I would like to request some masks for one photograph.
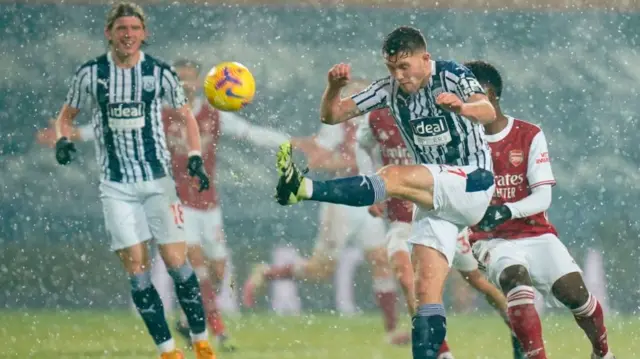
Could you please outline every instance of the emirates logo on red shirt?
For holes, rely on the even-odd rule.
[[[509,153],[509,161],[514,167],[518,167],[523,162],[524,158],[524,152],[521,150],[511,150]]]

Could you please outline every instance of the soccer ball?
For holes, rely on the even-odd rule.
[[[204,80],[204,92],[209,102],[214,108],[224,111],[237,111],[241,109],[252,101],[255,93],[255,81],[250,71],[244,66],[237,62],[225,62],[219,64],[211,69]]]

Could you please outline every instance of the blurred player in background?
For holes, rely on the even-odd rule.
[[[495,112],[484,91],[471,72],[463,66],[453,61],[432,60],[422,33],[413,27],[403,26],[395,29],[384,38],[381,51],[390,75],[376,81],[363,91],[351,97],[341,98],[341,89],[351,81],[351,70],[348,64],[337,64],[327,73],[328,81],[321,104],[321,119],[323,123],[336,125],[376,109],[387,107],[391,110],[405,141],[417,164],[413,165],[388,165],[375,174],[339,178],[327,181],[313,180],[304,176],[293,162],[290,144],[283,144],[277,156],[277,166],[280,176],[277,186],[277,201],[282,205],[290,205],[307,200],[357,206],[369,206],[393,197],[410,201],[416,204],[410,239],[415,276],[415,290],[418,306],[412,321],[412,353],[414,359],[435,359],[447,332],[445,309],[443,303],[443,290],[456,249],[457,238],[460,228],[477,223],[484,214],[495,188],[489,148],[485,140],[482,125],[495,120]]]
[[[216,292],[224,277],[224,271],[229,253],[224,236],[222,215],[217,192],[214,184],[206,191],[199,192],[197,181],[190,177],[186,169],[189,154],[187,129],[181,121],[179,112],[169,106],[165,106],[162,115],[168,148],[171,154],[172,167],[180,201],[172,206],[175,220],[183,229],[183,236],[187,243],[187,251],[188,257],[199,279],[208,323],[217,339],[218,347],[223,351],[234,351],[236,346],[226,333],[224,324],[216,304]],[[184,88],[188,105],[191,109],[199,126],[204,167],[205,172],[215,181],[216,157],[219,136],[224,135],[248,141],[258,146],[276,148],[279,144],[288,140],[288,135],[266,128],[253,125],[234,113],[218,111],[210,106],[207,101],[198,95],[202,83],[200,76],[202,68],[200,64],[192,60],[183,59],[175,61],[173,66]],[[75,140],[86,141],[95,140],[93,124],[72,129],[70,137]],[[189,328],[187,318],[183,313],[177,327],[180,334],[189,337]],[[52,129],[39,132],[38,141],[46,143],[51,137]]]
[[[153,238],[174,281],[178,300],[188,319],[194,351],[198,359],[213,359],[215,355],[208,341],[208,335],[198,279],[186,256],[186,246],[170,208],[178,201],[175,184],[171,176],[171,159],[167,147],[161,118],[162,100],[175,109],[178,119],[186,126],[188,154],[187,164],[189,175],[198,177],[199,191],[209,188],[209,179],[204,171],[198,125],[190,108],[177,75],[168,65],[141,51],[147,35],[144,11],[135,3],[117,3],[108,13],[104,32],[109,44],[109,52],[81,65],[74,77],[65,102],[56,120],[57,141],[55,147],[55,156],[58,163],[65,165],[74,160],[76,149],[71,139],[73,119],[77,116],[87,97],[91,99],[98,162],[101,166],[100,196],[105,216],[105,226],[111,238],[111,248],[119,257],[130,279],[132,298],[163,358],[184,358],[182,352],[177,349],[166,321],[162,301],[151,280],[148,241]]]
[[[485,88],[497,114],[497,120],[485,126],[486,137],[491,147],[497,188],[486,214],[470,234],[474,254],[484,268],[489,279],[501,288],[507,298],[509,319],[514,332],[519,338],[528,359],[546,359],[540,319],[534,304],[534,287],[546,296],[550,294],[571,310],[577,322],[592,343],[592,359],[611,359],[615,356],[609,351],[602,307],[598,301],[588,290],[581,275],[581,270],[566,248],[558,238],[555,227],[549,222],[546,212],[552,202],[551,188],[555,183],[544,133],[538,126],[503,114],[500,105],[503,84],[501,76],[494,66],[481,61],[474,61],[466,64]]]
[[[372,173],[385,165],[407,165],[415,163],[408,150],[392,116],[388,109],[380,109],[370,112],[360,124],[357,133],[358,145],[362,150],[356,151],[359,169],[363,174]],[[386,218],[388,227],[387,232],[387,252],[393,269],[404,293],[411,316],[415,314],[416,306],[413,271],[408,242],[411,232],[411,222],[413,215],[413,203],[395,198],[391,198],[386,201],[369,207],[369,211],[373,216]],[[458,238],[456,253],[452,265],[472,287],[484,294],[488,302],[498,310],[509,327],[506,299],[498,289],[487,281],[478,268],[478,264],[471,252],[471,248],[464,231]],[[440,349],[438,359],[453,359],[445,339]],[[514,348],[514,359],[521,359],[522,355],[517,338],[512,337]],[[374,164],[371,169],[366,168],[368,163]]]
[[[320,227],[312,256],[301,262],[283,267],[262,265],[256,267],[244,286],[244,305],[250,307],[254,305],[256,292],[263,289],[267,281],[284,278],[324,280],[331,278],[340,252],[344,249],[349,241],[354,240],[363,248],[366,257],[371,266],[374,290],[378,305],[382,312],[387,340],[393,344],[406,344],[409,338],[407,333],[396,331],[397,321],[397,314],[396,310],[397,296],[394,279],[388,263],[385,246],[384,225],[383,221],[368,214],[366,208],[361,208],[330,204],[322,204],[320,210]],[[358,171],[355,156],[355,141],[356,123],[347,123],[340,126],[323,126],[317,136],[311,139],[295,139],[291,142],[295,148],[301,149],[308,155],[308,165],[310,169],[328,172],[335,176],[355,175]],[[361,90],[367,84],[355,80],[345,91],[347,95]]]

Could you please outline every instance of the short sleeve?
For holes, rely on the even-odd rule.
[[[362,91],[356,94],[351,96],[357,107],[362,113],[366,113],[376,109],[386,107],[387,105],[391,90],[391,80],[390,76],[385,78],[381,79],[374,82]]]
[[[474,94],[485,94],[485,92],[473,73],[465,66],[460,64],[452,63],[453,64],[444,70],[444,76],[448,91],[453,92],[465,102]]]
[[[164,67],[162,70],[163,99],[167,105],[173,108],[177,109],[182,107],[187,104],[187,99],[183,88],[175,70],[171,67]]]
[[[70,107],[77,109],[81,109],[86,101],[90,94],[90,87],[92,66],[84,65],[78,69],[72,79],[72,82],[66,97],[65,103]]]

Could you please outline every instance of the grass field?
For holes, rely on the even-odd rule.
[[[129,311],[104,312],[66,312],[36,311],[24,312],[0,311],[0,358],[157,358],[155,349],[140,319]],[[380,318],[374,315],[346,318],[328,315],[307,315],[299,317],[281,317],[266,315],[246,315],[239,318],[228,319],[228,327],[240,346],[239,352],[218,354],[218,358],[239,359],[321,359],[367,359],[410,358],[410,347],[392,347],[383,343]],[[451,315],[448,320],[448,340],[457,359],[510,359],[510,343],[507,329],[497,315]],[[544,320],[545,336],[549,358],[577,359],[589,358],[590,344],[569,316],[546,316]],[[610,344],[619,359],[640,358],[640,318],[618,318],[608,320]],[[187,358],[192,358],[191,353],[187,353]],[[179,340],[180,345],[187,344]]]

